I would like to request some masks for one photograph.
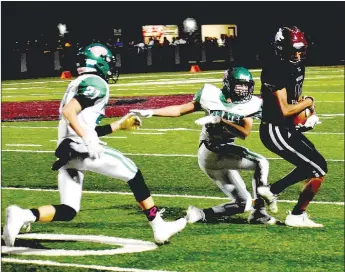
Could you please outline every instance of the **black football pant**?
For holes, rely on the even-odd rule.
[[[302,133],[297,131],[292,127],[290,128],[276,125],[269,123],[261,123],[260,128],[260,137],[262,142],[265,146],[267,148],[287,161],[295,165],[297,167],[286,176],[275,183],[271,184],[271,191],[276,194],[278,194],[286,188],[300,181],[312,178],[325,176],[327,172],[327,163],[322,155],[317,151],[315,147]]]

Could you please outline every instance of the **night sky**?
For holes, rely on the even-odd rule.
[[[190,2],[186,1],[168,2],[163,1],[153,2],[144,1],[138,2],[103,2],[99,1],[94,2],[15,2],[1,2],[2,38],[2,47],[7,43],[36,39],[43,33],[46,37],[57,37],[57,23],[66,23],[71,36],[75,39],[90,37],[100,38],[112,33],[114,28],[122,28],[124,37],[128,39],[140,37],[142,25],[153,24],[174,24],[181,25],[184,19],[188,17],[195,18],[198,24],[238,24],[239,37],[253,42],[271,38],[280,26],[290,24],[299,26],[315,42],[326,43],[330,45],[330,51],[334,47],[345,48],[345,21],[344,16],[345,2],[300,2],[296,1],[286,2],[217,2],[213,1],[201,2]]]

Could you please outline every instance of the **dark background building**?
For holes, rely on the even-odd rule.
[[[123,47],[127,48],[129,43],[139,43],[142,39],[142,25],[179,25],[180,33],[188,38],[189,34],[183,33],[182,28],[183,21],[188,17],[196,19],[200,31],[200,26],[206,24],[235,24],[238,28],[238,34],[235,49],[237,60],[250,67],[261,66],[258,61],[260,54],[266,50],[280,26],[291,25],[298,25],[309,37],[310,65],[342,64],[345,58],[344,12],[345,2],[301,2],[297,1],[283,2],[252,2],[248,1],[236,2],[231,1],[223,2],[212,1],[202,2],[171,2],[161,1],[157,2],[141,1],[114,2],[103,1],[53,2],[1,2],[1,26],[2,67],[13,66],[10,72],[2,70],[2,78],[16,78],[24,74],[28,77],[51,76],[54,70],[53,51],[60,50],[61,63],[62,69],[73,70],[73,64],[68,62],[74,55],[78,47],[94,41],[99,41],[105,44],[109,39],[116,40],[114,36],[114,29],[121,29],[121,40]],[[142,59],[141,71],[184,70],[187,66],[166,67],[157,65],[157,61],[148,70],[147,51]],[[133,66],[133,61],[128,50],[120,49],[117,53],[121,54],[121,65],[130,72],[129,66]],[[66,24],[69,32],[64,37],[60,37],[56,26],[60,23]],[[27,53],[27,74],[19,64],[23,57],[19,53]],[[149,54],[149,58],[156,59],[158,50],[153,50]],[[202,61],[202,48],[199,54],[194,54],[197,61]],[[43,64],[35,70],[31,67],[37,66],[37,62]],[[209,69],[224,67],[209,65]],[[194,50],[183,49],[188,52],[199,52]],[[71,44],[71,47],[65,47],[66,42]],[[171,55],[176,54],[176,49]],[[47,53],[42,56],[42,51]]]

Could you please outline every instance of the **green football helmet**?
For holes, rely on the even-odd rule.
[[[245,102],[251,99],[254,89],[254,81],[252,75],[249,70],[243,67],[234,67],[225,71],[224,74],[222,92],[225,97],[230,99],[234,102],[239,102],[237,103]]]
[[[120,74],[116,68],[116,59],[108,48],[102,44],[98,43],[94,43],[82,48],[80,48],[77,57],[77,64],[76,62],[77,70],[79,75],[87,73],[95,73],[101,77],[108,82],[112,83],[116,83]]]

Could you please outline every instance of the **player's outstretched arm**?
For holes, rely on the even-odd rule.
[[[140,110],[134,109],[129,111],[143,117],[144,117],[148,118],[152,116],[171,117],[178,117],[185,114],[188,114],[195,111],[195,103],[196,102],[192,101],[185,104],[169,106],[157,109],[152,109]]]

